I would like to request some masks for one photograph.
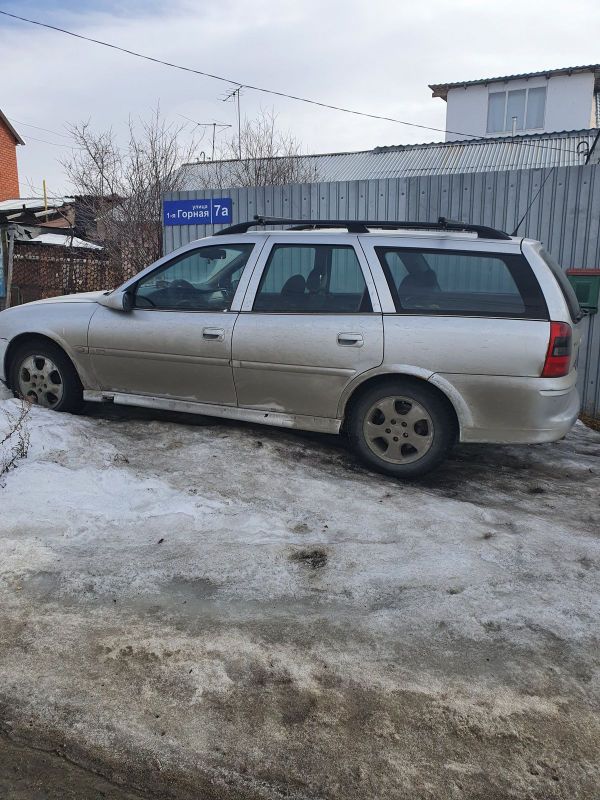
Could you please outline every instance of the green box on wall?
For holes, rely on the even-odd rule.
[[[567,275],[575,291],[576,295],[581,307],[591,312],[597,312],[598,308],[600,292],[600,269],[571,269],[567,271]]]

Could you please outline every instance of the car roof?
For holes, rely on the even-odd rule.
[[[426,240],[430,239],[454,241],[468,241],[489,242],[491,246],[496,247],[500,244],[505,246],[510,243],[520,244],[523,238],[514,236],[501,240],[494,238],[488,238],[469,231],[447,231],[404,228],[400,230],[396,229],[371,229],[365,233],[351,233],[344,227],[335,228],[326,228],[303,230],[284,229],[254,230],[243,233],[219,234],[219,239],[224,242],[225,238],[239,240],[245,238],[249,241],[260,239],[275,235],[278,237],[303,238],[325,237],[329,235],[366,238],[412,239],[416,238]]]

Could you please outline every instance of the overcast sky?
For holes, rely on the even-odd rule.
[[[0,8],[164,59],[245,82],[356,109],[444,129],[445,102],[432,98],[428,84],[463,80],[599,62],[600,3],[595,0],[543,0],[433,1],[397,0],[213,0],[207,3],[200,0],[0,0]],[[128,116],[147,116],[159,101],[166,118],[185,123],[180,114],[200,122],[236,122],[234,103],[221,101],[228,84],[152,64],[113,50],[0,16],[0,48],[2,68],[0,106],[27,143],[18,149],[22,196],[38,194],[44,177],[54,195],[69,191],[59,159],[70,151],[64,123],[90,120],[97,129],[113,128],[122,138]],[[252,117],[260,107],[275,110],[281,128],[292,130],[308,152],[331,152],[444,139],[442,133],[364,119],[246,90],[242,94],[242,116]],[[210,135],[201,143],[210,155]]]

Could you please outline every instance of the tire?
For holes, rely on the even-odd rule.
[[[83,407],[83,388],[78,375],[71,361],[59,346],[47,341],[33,339],[18,346],[12,355],[9,370],[9,385],[17,397],[29,398],[32,402],[55,411],[77,413]]]
[[[422,476],[439,466],[446,458],[456,439],[456,421],[451,407],[433,388],[419,381],[406,378],[380,383],[362,393],[352,405],[349,414],[347,429],[351,445],[359,457],[370,467],[380,472],[402,479],[414,479]]]

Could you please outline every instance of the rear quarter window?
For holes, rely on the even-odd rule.
[[[375,247],[398,313],[548,319],[548,312],[541,289],[526,259],[521,255],[478,252],[389,247]]]
[[[551,271],[555,278],[558,284],[568,308],[572,321],[577,323],[584,316],[574,290],[565,273],[556,260],[543,248],[540,248],[539,254]]]

